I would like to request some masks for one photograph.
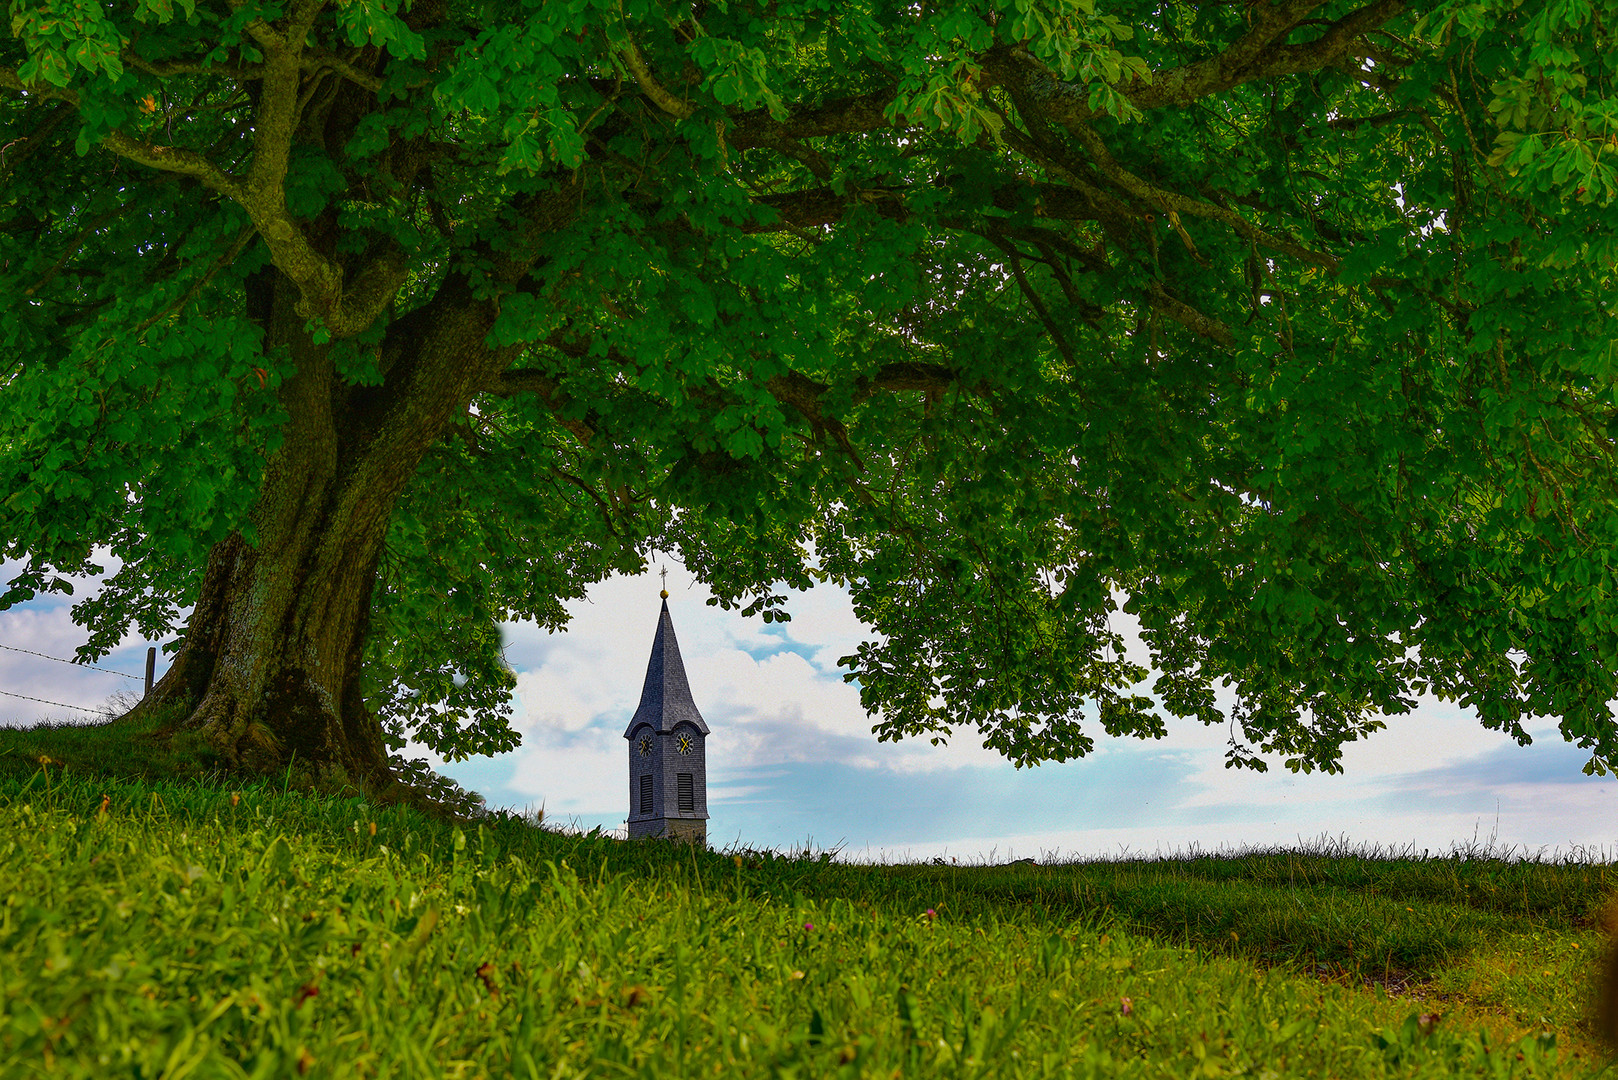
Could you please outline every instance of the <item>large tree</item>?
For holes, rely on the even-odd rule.
[[[846,664],[884,738],[975,729],[1018,765],[1085,754],[1087,710],[1108,733],[1161,736],[1166,713],[1229,726],[1231,765],[1337,769],[1341,746],[1433,692],[1527,743],[1524,720],[1553,715],[1598,771],[1618,764],[1615,470],[1614,196],[1618,196],[1617,4],[1541,0],[1161,3],[1069,0],[187,0],[16,0],[0,56],[0,540],[24,568],[0,603],[22,602],[111,552],[121,567],[76,609],[93,658],[137,624],[149,637],[184,628],[172,667],[149,702],[248,768],[304,760],[385,786],[387,741],[413,734],[451,756],[512,746],[499,620],[565,621],[560,600],[670,547],[728,604],[786,619],[784,585],[842,584],[874,635]],[[1126,660],[1112,614],[1127,596],[1160,677]]]

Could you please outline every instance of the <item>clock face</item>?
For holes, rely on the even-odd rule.
[[[653,741],[650,735],[643,735],[640,740],[638,745],[640,751],[643,756],[650,756],[652,752]]]
[[[694,742],[688,733],[682,733],[678,736],[677,743],[677,748],[679,753],[684,754],[690,753]]]

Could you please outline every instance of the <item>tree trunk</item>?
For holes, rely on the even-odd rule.
[[[392,325],[378,357],[385,377],[381,387],[354,387],[337,377],[330,346],[313,343],[295,306],[296,289],[272,270],[273,280],[259,283],[267,349],[280,344],[291,352],[291,373],[277,391],[288,416],[282,445],[269,459],[252,518],[252,541],[235,533],[212,550],[184,644],[173,665],[140,708],[182,714],[176,730],[199,732],[221,757],[244,770],[275,773],[296,762],[319,777],[348,782],[377,795],[392,785],[381,725],[362,702],[360,671],[377,566],[394,506],[428,448],[510,358],[482,344],[494,314],[491,305],[473,299],[457,281],[444,284],[434,302]]]

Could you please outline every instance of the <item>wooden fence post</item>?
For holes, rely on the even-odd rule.
[[[149,696],[153,688],[157,647],[149,647],[146,660],[145,679],[145,696]]]

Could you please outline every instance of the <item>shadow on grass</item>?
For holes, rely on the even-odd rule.
[[[1262,966],[1280,965],[1335,981],[1377,985],[1400,994],[1504,940],[1539,933],[1563,935],[1591,932],[1600,911],[1618,887],[1618,867],[1583,850],[1568,856],[1518,853],[1488,845],[1459,845],[1443,854],[1369,846],[1353,849],[1343,842],[1323,839],[1292,849],[1249,849],[1209,855],[1196,849],[1159,859],[1089,860],[1044,865],[891,867],[889,874],[927,884],[958,907],[997,908],[1007,915],[1020,908],[1045,919],[1110,923],[1164,941],[1235,957]]]

